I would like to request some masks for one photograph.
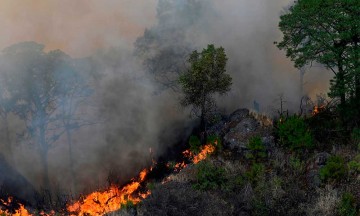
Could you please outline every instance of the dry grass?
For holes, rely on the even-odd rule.
[[[272,118],[271,118],[267,115],[264,113],[259,113],[253,110],[250,110],[250,116],[251,116],[259,122],[262,127],[271,127],[273,126],[273,122]]]
[[[311,216],[316,215],[327,216],[331,216],[335,214],[336,210],[336,208],[340,200],[339,194],[337,190],[333,188],[329,185],[326,186],[326,187],[322,189],[318,189],[319,194],[316,200],[313,204],[304,205],[302,206],[307,215]]]

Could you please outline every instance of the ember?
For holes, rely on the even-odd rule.
[[[314,106],[313,110],[312,115],[315,115],[325,110],[325,105],[320,105],[322,106]]]

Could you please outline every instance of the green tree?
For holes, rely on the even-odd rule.
[[[208,45],[206,49],[203,49],[201,53],[197,51],[192,52],[188,60],[190,66],[187,71],[180,75],[179,80],[184,95],[180,102],[184,106],[193,106],[193,112],[200,118],[201,122],[200,127],[203,132],[206,131],[206,122],[207,118],[215,108],[215,101],[213,96],[217,93],[222,95],[229,91],[232,83],[232,78],[226,72],[227,57],[224,48],[221,47],[217,48],[213,45]]]
[[[189,33],[198,32],[200,28],[205,28],[210,25],[208,12],[212,10],[212,1],[192,0],[159,0],[157,7],[157,17],[158,23],[152,27],[145,30],[143,35],[136,40],[135,45],[135,54],[142,62],[145,69],[159,86],[159,90],[164,90],[171,89],[175,91],[179,90],[177,79],[180,74],[185,70],[185,64],[188,53],[195,49],[190,37],[188,37]]]
[[[329,95],[334,98],[340,98],[340,107],[343,109],[348,101],[356,101],[359,105],[360,93],[360,61],[359,57],[360,49],[360,1],[356,0],[299,0],[289,9],[288,13],[281,16],[279,26],[284,35],[282,41],[277,44],[278,48],[286,50],[286,55],[294,61],[297,68],[316,62],[324,65],[334,73],[334,78],[331,82],[331,87]]]

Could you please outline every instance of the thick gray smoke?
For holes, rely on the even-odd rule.
[[[0,24],[8,27],[15,37],[0,37],[0,44],[3,48],[25,40],[43,43],[47,49],[60,49],[72,56],[81,57],[82,68],[94,78],[91,82],[95,92],[87,106],[83,105],[79,112],[98,119],[97,124],[85,126],[73,132],[75,170],[79,191],[90,190],[103,186],[110,171],[116,172],[121,181],[125,181],[150,163],[152,158],[164,152],[165,148],[177,142],[179,137],[190,124],[187,110],[180,108],[178,102],[179,92],[170,85],[164,85],[164,78],[172,84],[178,73],[185,69],[187,55],[190,51],[204,48],[208,43],[224,47],[229,58],[228,72],[233,78],[232,90],[227,96],[218,100],[219,109],[229,112],[238,107],[252,107],[255,100],[259,103],[261,112],[270,112],[278,107],[279,103],[275,102],[279,95],[283,94],[289,109],[296,110],[300,99],[299,73],[285,57],[284,53],[277,50],[273,42],[282,38],[277,26],[281,12],[289,3],[289,0],[228,0],[224,1],[188,0],[135,1],[131,0],[80,1],[81,4],[68,0],[60,6],[56,1],[28,5],[26,15],[15,13],[14,4],[10,0],[3,5],[9,11],[4,16]],[[24,140],[19,140],[19,136],[25,129],[20,119],[10,115],[10,136],[12,141],[14,158],[13,164],[31,183],[40,188],[39,180],[43,174],[37,149]],[[68,148],[65,137],[61,137],[49,152],[49,173],[53,188],[69,190],[68,186],[71,181]],[[326,91],[328,78],[321,73],[313,71],[306,74],[305,79],[308,83],[304,88],[310,94]],[[2,143],[2,153],[8,155],[6,143]],[[29,25],[40,26],[34,30]],[[22,20],[27,25],[21,26]],[[53,19],[45,19],[48,15]]]

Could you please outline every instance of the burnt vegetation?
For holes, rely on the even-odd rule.
[[[236,110],[229,114],[218,108],[219,97],[226,97],[234,83],[227,71],[228,58],[224,48],[210,44],[199,52],[186,40],[184,29],[197,27],[196,11],[203,12],[206,8],[201,1],[184,1],[181,10],[165,0],[160,0],[158,11],[159,25],[145,31],[135,42],[135,55],[142,63],[147,75],[152,77],[153,92],[143,88],[140,93],[146,95],[145,99],[135,97],[135,106],[125,107],[127,112],[117,114],[122,117],[130,113],[132,117],[118,127],[110,128],[122,118],[113,117],[113,110],[122,111],[122,105],[129,102],[114,103],[114,98],[138,94],[137,87],[131,86],[124,91],[117,91],[119,86],[140,80],[139,84],[150,85],[143,76],[127,78],[122,80],[111,79],[111,85],[104,91],[115,90],[111,95],[101,96],[100,86],[105,77],[99,62],[108,60],[113,65],[110,70],[118,67],[116,58],[109,60],[105,55],[115,56],[116,51],[109,51],[101,58],[74,59],[60,50],[44,51],[45,46],[34,42],[25,42],[13,45],[3,50],[0,57],[0,115],[3,129],[4,151],[0,153],[0,215],[11,215],[24,206],[32,214],[69,215],[69,204],[78,201],[79,205],[71,213],[78,214],[89,193],[106,191],[109,185],[120,192],[110,194],[104,201],[98,196],[89,201],[95,205],[104,207],[94,214],[111,215],[172,215],[176,216],[197,215],[360,215],[360,209],[360,51],[360,4],[358,0],[300,0],[294,3],[280,19],[279,27],[283,34],[283,39],[275,44],[300,68],[316,63],[335,73],[328,94],[313,99],[302,97],[299,110],[288,110],[281,95],[278,113],[271,116],[244,108]],[[75,154],[76,134],[80,129],[101,124],[109,131],[104,135],[107,151],[101,148],[102,162],[113,163],[107,177],[107,184],[99,184],[95,190],[80,188],[81,183],[86,182],[76,171],[85,166],[78,161],[81,154]],[[178,107],[182,106],[194,119],[188,124],[183,123],[184,119],[176,121],[177,135],[168,135],[165,129],[153,136],[143,136],[147,130],[153,132],[153,120],[159,120],[163,113],[147,119],[141,107],[146,100],[169,92],[179,98]],[[35,186],[16,170],[13,155],[19,144],[35,150],[41,171],[35,178],[41,183]],[[50,173],[51,150],[64,142],[67,146],[67,189],[59,188]],[[143,154],[144,143],[148,138],[160,142],[161,152],[154,154],[152,149]],[[108,213],[105,207],[121,196],[124,188],[129,190],[114,209],[120,210]],[[131,145],[136,146],[119,157],[119,162],[111,158],[117,156],[118,148],[127,148]],[[195,13],[173,27],[174,18],[185,16],[187,10]],[[101,101],[100,116],[92,110],[94,100]],[[175,46],[171,45],[174,38],[180,42]],[[139,177],[131,178],[134,172],[140,172]],[[112,145],[117,142],[122,142],[128,145]],[[16,122],[17,127],[11,126],[11,122]],[[133,163],[118,165],[124,161]],[[158,104],[151,103],[155,109]]]

